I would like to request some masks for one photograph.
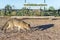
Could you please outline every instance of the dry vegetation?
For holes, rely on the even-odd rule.
[[[32,32],[18,32],[14,33],[12,32],[2,33],[4,32],[0,30],[0,36],[0,40],[60,40],[60,19],[54,20],[45,19],[41,19],[37,18],[38,19],[25,19],[24,21],[30,24],[33,30]],[[8,19],[6,18],[1,17],[0,20],[0,28],[1,30],[1,28],[5,23]]]

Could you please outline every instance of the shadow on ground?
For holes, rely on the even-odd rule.
[[[55,26],[53,25],[55,24],[47,24],[45,25],[41,25],[33,27],[32,28],[34,31],[39,30],[41,30],[42,31]]]
[[[55,26],[53,25],[55,24],[47,24],[43,25],[40,25],[33,27],[30,28],[33,30],[27,31],[28,32],[32,31],[31,32],[33,31],[40,30],[42,31]],[[11,31],[13,32],[17,32],[17,30],[13,30],[15,31]],[[23,32],[21,29],[21,34]],[[8,32],[10,32],[9,29]]]

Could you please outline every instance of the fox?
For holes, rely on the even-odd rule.
[[[17,27],[18,31],[22,30],[21,29],[25,31],[26,30],[31,30],[31,28],[30,24],[29,24],[22,20],[18,20],[17,18],[12,18],[8,20],[2,28],[3,31],[4,29],[5,33],[7,29],[12,29],[13,31],[14,27]]]

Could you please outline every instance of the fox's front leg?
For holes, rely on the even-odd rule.
[[[19,32],[26,31],[23,27],[19,26],[18,29]]]
[[[7,29],[11,28],[11,26],[10,24],[7,28]]]

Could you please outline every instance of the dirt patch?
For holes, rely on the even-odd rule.
[[[33,30],[32,32],[20,32],[12,33],[14,32],[2,33],[4,32],[0,30],[0,40],[60,40],[60,20],[50,20],[46,19],[48,20],[40,19],[25,19],[24,21],[30,24]],[[0,27],[2,27],[8,19],[4,18],[0,18]]]

